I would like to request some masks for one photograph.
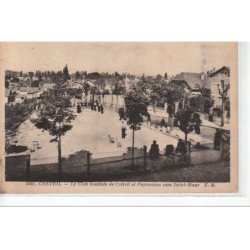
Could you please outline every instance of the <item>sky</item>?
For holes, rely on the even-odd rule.
[[[77,71],[98,72],[107,72],[112,73],[116,71],[120,73],[124,73],[154,75],[168,73],[168,75],[174,75],[181,72],[201,72],[203,68],[207,71],[213,68],[219,68],[223,66],[229,66],[232,59],[232,55],[233,43],[214,43],[182,42],[178,43],[174,42],[164,43],[163,42],[149,43],[134,42],[128,43],[106,43],[102,42],[96,43],[70,43],[50,42],[46,43],[0,43],[0,65],[6,69],[26,72],[40,70],[60,71],[67,63],[70,74]]]

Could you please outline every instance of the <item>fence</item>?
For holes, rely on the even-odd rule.
[[[109,157],[96,159],[92,159],[90,152],[86,151],[70,156],[66,158],[62,158],[62,178],[69,179],[86,180],[99,178],[107,178],[109,175],[114,177],[115,176],[127,174],[127,172],[131,172],[132,151],[130,147],[127,152],[120,156]],[[20,155],[12,155],[6,156],[5,166],[6,170],[6,181],[43,181],[47,180],[49,181],[57,179],[58,169],[58,163],[55,161],[50,163],[46,162],[34,165],[31,164],[30,155],[24,154]],[[146,170],[147,147],[145,146],[141,149],[135,148],[134,153],[134,168],[138,170]]]
[[[134,167],[131,166],[132,160],[132,149],[128,147],[128,151],[122,155],[93,159],[90,152],[86,151],[81,151],[68,157],[62,158],[62,172],[61,181],[105,181],[117,179],[132,175],[141,174],[148,170],[161,171],[164,166],[165,156],[162,156],[157,159],[151,159],[146,146],[140,149],[135,148],[134,155]],[[58,181],[58,164],[56,160],[50,162],[46,161],[37,162],[31,161],[30,155],[26,154],[22,154],[20,155],[12,155],[6,156],[6,181]],[[221,151],[211,150],[212,149],[196,150],[191,149],[191,141],[188,144],[187,158],[188,160],[186,165],[182,163],[182,167],[188,167],[190,162],[192,166],[197,165],[217,162],[224,159],[221,156]]]

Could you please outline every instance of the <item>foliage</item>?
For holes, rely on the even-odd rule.
[[[31,120],[37,128],[46,130],[54,137],[50,142],[56,142],[60,136],[62,136],[73,127],[69,124],[75,117],[72,110],[70,108],[71,106],[70,97],[67,92],[67,89],[60,87],[62,86],[58,86],[52,90],[44,92],[41,97],[39,104],[41,108],[37,111],[37,118]]]
[[[39,87],[39,81],[35,81],[37,80],[33,81],[31,84],[31,87]]]
[[[200,126],[202,122],[198,113],[195,113],[191,107],[188,106],[183,109],[179,111],[175,114],[175,118],[177,119],[179,128],[181,129],[181,131],[185,133],[185,140],[187,143],[187,134],[191,132],[195,129],[196,126]]]
[[[66,64],[65,67],[63,69],[63,75],[64,81],[65,81],[69,79],[70,79],[69,70],[68,72],[68,67]]]
[[[72,88],[65,88],[65,93],[67,93],[71,98],[75,96],[81,96],[82,92],[82,89]]]
[[[126,95],[124,99],[125,103],[125,116],[127,120],[127,124],[129,125],[132,130],[139,130],[140,128],[140,126],[143,120],[143,116],[147,116],[148,114],[147,110],[148,102],[146,97],[142,94],[134,90],[130,90]]]
[[[5,80],[5,88],[9,88],[10,83],[9,82],[8,80]]]
[[[85,96],[87,96],[89,92],[91,87],[90,86],[86,81],[83,86],[83,91],[84,89]]]
[[[196,95],[189,98],[189,104],[192,109],[197,112],[208,113],[209,113],[210,108],[213,107],[214,103],[214,99],[213,101],[211,97],[207,97],[203,95]]]
[[[120,107],[118,110],[118,115],[119,113],[120,120],[123,119],[125,120],[126,119],[125,115],[125,111],[124,107]]]
[[[114,95],[124,95],[126,91],[125,88],[125,86],[124,86],[119,82],[120,83],[116,82],[115,85],[113,92]]]
[[[10,105],[6,104],[5,107],[5,129],[13,131],[18,128],[19,125],[26,120],[36,107],[36,101],[33,99],[28,99],[30,100],[26,100],[22,103],[18,103],[14,105]]]

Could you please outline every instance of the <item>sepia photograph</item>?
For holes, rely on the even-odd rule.
[[[20,182],[27,185],[51,186],[72,185],[104,188],[108,185],[119,190],[126,188],[152,187],[168,193],[168,187],[177,188],[195,188],[212,192],[209,188],[215,187],[216,191],[220,192],[219,185],[228,184],[229,189],[223,187],[221,192],[237,192],[237,43],[229,42],[84,42],[80,43],[53,42],[33,43],[0,43],[1,77],[4,96],[1,100],[4,106],[4,133],[2,137],[4,148],[4,159],[1,164],[4,183],[18,186]]]

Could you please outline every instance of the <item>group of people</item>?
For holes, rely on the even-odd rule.
[[[91,102],[90,107],[91,105],[91,110],[97,111],[102,113],[103,114],[104,113],[104,109],[103,105],[98,102],[99,101],[93,101],[95,102]]]
[[[186,154],[187,152],[187,148],[185,142],[181,139],[179,139],[178,142],[176,149],[174,151],[174,146],[172,145],[166,145],[165,152],[165,156],[167,156],[171,155],[175,153]],[[152,144],[149,152],[150,154],[150,158],[154,159],[159,157],[159,146],[156,141],[155,139]],[[221,136],[222,138],[221,131],[218,129],[217,128],[214,138],[214,149],[219,150],[220,150],[221,144]]]
[[[185,142],[181,139],[179,139],[178,142],[176,149],[174,151],[174,146],[172,145],[166,145],[165,152],[165,156],[167,156],[171,155],[175,153],[178,154],[178,153],[182,154],[186,154],[187,152],[187,148]],[[150,158],[153,159],[158,158],[160,155],[159,150],[159,146],[156,141],[155,139],[152,144],[149,152],[150,154]]]

